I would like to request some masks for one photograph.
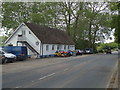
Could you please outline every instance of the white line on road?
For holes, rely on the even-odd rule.
[[[70,70],[67,68],[65,69],[63,70],[65,71]]]
[[[56,73],[51,73],[53,74],[48,75],[48,77],[54,75]]]
[[[48,75],[47,75],[40,78],[38,79],[41,80],[51,76],[55,75],[55,73],[53,73]]]
[[[17,86],[19,87],[14,87],[16,88],[20,88],[22,86]]]

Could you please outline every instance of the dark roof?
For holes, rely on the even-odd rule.
[[[25,23],[32,32],[37,36],[39,40],[42,40],[40,41],[44,44],[63,44],[74,45],[74,43],[70,37],[63,31],[58,29],[48,27],[39,25],[38,24],[26,23]]]

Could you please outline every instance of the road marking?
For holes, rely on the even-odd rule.
[[[53,74],[48,75],[48,77],[54,75],[56,73],[51,73]]]
[[[51,76],[55,75],[55,73],[53,73],[48,75],[47,75],[40,78],[38,79],[41,80]]]
[[[44,76],[44,77],[38,79],[41,80],[47,77],[48,76]]]
[[[67,68],[65,69],[63,70],[65,71],[70,70]]]
[[[17,86],[19,87],[14,87],[16,88],[20,88],[22,86]]]
[[[116,81],[112,79],[115,78],[116,80],[116,76],[118,72],[117,71],[118,63],[116,63],[115,67],[114,67],[110,76],[109,75],[110,80],[109,78],[107,85],[106,84],[106,88],[113,88],[113,86],[117,83],[111,83],[112,81]],[[118,88],[118,87],[119,86],[115,87]]]

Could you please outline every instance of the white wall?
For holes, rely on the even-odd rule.
[[[43,55],[46,55],[55,54],[55,53],[57,50],[57,48],[58,44],[43,44]],[[66,49],[64,50],[64,45],[61,45],[61,49],[58,50],[61,50],[67,51],[70,50],[75,50],[75,45],[67,45],[66,44]],[[49,47],[49,50],[46,50],[46,45],[50,46]],[[52,45],[54,45],[54,50],[52,50]],[[69,46],[69,50],[68,47],[68,46]],[[42,53],[42,48],[41,51]],[[41,55],[42,55],[42,54],[41,53]]]
[[[32,43],[30,45],[34,46],[32,47],[34,48],[36,48],[34,49],[40,53],[40,48],[41,42],[34,34],[26,25],[24,28],[25,31],[26,29],[26,39],[28,43]],[[40,43],[38,44],[40,45],[36,45],[36,42]],[[31,34],[29,34],[30,31]],[[30,52],[32,51],[28,51]],[[30,54],[31,54],[32,53],[30,53]]]
[[[13,44],[13,46],[16,46],[17,44],[18,35],[22,34],[21,30],[20,30],[22,26],[19,28],[18,27],[18,31],[9,39],[11,40],[8,40],[7,44],[6,42],[6,45],[11,44]],[[23,44],[18,44],[21,46]]]
[[[55,53],[57,50],[57,46],[60,45],[61,47],[62,48],[58,50],[62,50],[67,51],[70,50],[75,50],[75,45],[70,45],[66,45],[66,49],[64,50],[64,45],[56,44],[43,44],[43,51],[42,49],[41,41],[37,38],[34,34],[26,25],[22,24],[21,27],[17,28],[20,30],[16,30],[18,31],[10,38],[11,39],[7,41],[9,42],[5,43],[7,44],[5,45],[12,44],[15,46],[17,45],[18,35],[22,35],[22,31],[24,30],[25,32],[25,36],[28,38],[25,40],[29,40],[27,42],[31,43],[32,46],[39,52],[40,52],[40,55],[42,55],[42,50],[43,52],[43,55],[46,55],[55,54]],[[35,53],[31,52],[31,51],[28,47],[28,54],[31,55]],[[50,46],[49,47],[49,50],[46,51],[46,45]],[[52,45],[54,45],[54,50],[52,50]],[[36,42],[39,42],[39,45],[36,45]],[[23,45],[19,43],[18,46],[22,46]],[[30,32],[32,34],[29,34],[29,30]],[[67,47],[69,46],[69,48]]]
[[[27,38],[26,37],[27,42],[31,43],[31,46],[32,44],[34,48],[39,52],[40,52],[40,48],[41,42],[34,34],[35,33],[32,33],[32,32],[26,25],[22,24],[18,29],[16,33],[9,39],[11,40],[8,40],[7,44],[6,42],[6,45],[11,44],[13,44],[13,46],[17,46],[18,35],[22,35],[22,31],[24,30],[25,31],[25,35]],[[35,53],[32,53],[30,49],[28,49],[28,54],[30,54],[30,55]],[[19,42],[18,46],[22,46],[21,42],[20,44]],[[39,42],[39,45],[36,45],[36,42]],[[30,32],[31,34],[29,34],[29,30]]]

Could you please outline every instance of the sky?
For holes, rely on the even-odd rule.
[[[105,44],[106,43],[114,42],[115,40],[114,34],[115,30],[114,29],[110,36],[112,39],[110,39],[110,38],[105,40]]]
[[[1,27],[0,32],[0,36],[1,36],[5,35],[5,32]]]

